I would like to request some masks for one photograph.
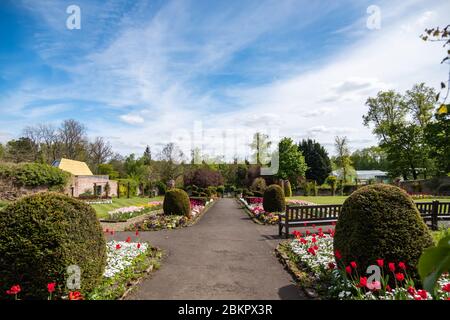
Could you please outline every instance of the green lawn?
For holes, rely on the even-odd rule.
[[[123,197],[125,198],[113,198],[113,204],[92,204],[92,206],[96,211],[98,217],[103,218],[107,216],[108,211],[111,211],[115,209],[124,207],[142,205],[152,201],[156,201],[163,200],[163,196],[151,198],[132,197],[128,199],[129,198]]]
[[[316,196],[318,197],[311,196],[307,197],[305,196],[293,196],[295,197],[290,197],[287,199],[294,199],[307,201],[312,202],[316,204],[342,204],[348,196]],[[438,198],[416,199],[415,202],[432,202],[433,200],[444,201],[450,201],[450,197],[438,197]]]

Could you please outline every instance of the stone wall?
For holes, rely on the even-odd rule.
[[[0,179],[0,200],[13,201],[21,197],[39,192],[43,192],[48,191],[48,186],[26,187],[19,187],[13,184],[10,180]]]
[[[442,193],[442,195],[449,195],[448,192],[439,192],[440,188],[443,190],[442,186],[446,185],[450,185],[450,177],[445,176],[441,177],[438,177],[430,179],[415,180],[401,181],[398,185],[409,193],[417,193],[430,194],[437,195],[438,193]]]

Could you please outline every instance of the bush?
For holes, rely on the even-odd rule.
[[[291,197],[292,195],[292,190],[291,185],[289,180],[285,180],[284,183],[284,187],[285,197]]]
[[[215,195],[217,194],[217,190],[216,187],[210,186],[208,187],[207,187],[205,191],[210,197]]]
[[[157,181],[156,183],[156,187],[158,190],[158,194],[160,195],[164,195],[166,193],[167,187],[165,183],[161,181]],[[193,190],[194,191],[197,191],[195,190],[194,189],[193,187]]]
[[[225,191],[225,187],[223,186],[218,186],[217,189],[217,193],[218,193],[222,195],[223,195]]]
[[[272,185],[271,185],[265,190],[263,198],[263,207],[266,212],[284,212],[286,208],[284,195],[283,191],[279,185],[274,184]]]
[[[260,192],[264,192],[267,186],[266,187],[266,182],[264,178],[260,177],[254,179],[251,186],[251,189],[254,193],[255,191]]]
[[[336,229],[333,248],[341,253],[343,263],[347,264],[352,261],[356,261],[361,273],[365,273],[365,268],[370,264],[374,264],[376,259],[384,258],[386,262],[406,262],[410,267],[409,274],[418,279],[415,267],[423,250],[433,244],[432,236],[420,215],[411,197],[401,189],[392,185],[375,184],[360,188],[351,195],[344,203],[336,225]]]
[[[218,186],[223,184],[223,178],[220,172],[212,170],[208,168],[200,168],[190,171],[186,172],[183,177],[185,185],[195,185],[204,188],[211,186]]]
[[[174,188],[167,191],[164,198],[163,205],[163,210],[165,215],[179,215],[190,216],[190,203],[189,198],[187,194],[184,190]]]
[[[0,164],[0,178],[10,180],[16,185],[33,187],[40,186],[44,186],[53,187],[54,189],[63,188],[67,183],[71,175],[68,173],[58,168],[46,164],[36,163],[25,163],[21,164]]]
[[[11,285],[18,284],[22,287],[21,298],[28,298],[47,299],[47,283],[56,282],[59,288],[55,293],[57,297],[66,294],[67,266],[76,265],[81,268],[81,290],[87,293],[97,286],[102,277],[106,262],[106,245],[101,226],[92,207],[80,201],[58,193],[47,192],[36,194],[22,198],[6,207],[0,216],[0,272],[2,280],[0,286],[0,291],[5,292]]]

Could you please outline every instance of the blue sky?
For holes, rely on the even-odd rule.
[[[439,64],[444,52],[440,46],[422,42],[418,37],[425,27],[447,24],[450,3],[446,1],[210,1],[62,1],[40,0],[15,1],[3,0],[0,5],[0,143],[18,137],[25,126],[46,123],[57,125],[64,119],[73,118],[86,124],[90,137],[103,136],[110,140],[115,150],[122,153],[141,152],[147,143],[157,149],[163,144],[173,140],[188,151],[193,142],[202,144],[207,152],[222,154],[241,153],[228,146],[245,143],[255,131],[266,131],[273,136],[292,136],[295,140],[310,137],[322,142],[332,153],[334,135],[349,136],[352,150],[377,143],[368,128],[363,127],[361,117],[366,111],[364,100],[380,90],[391,88],[402,91],[421,81],[437,88],[447,70]],[[66,8],[74,3],[81,9],[81,30],[66,29]],[[381,29],[372,31],[366,27],[369,5],[378,5],[381,15]]]

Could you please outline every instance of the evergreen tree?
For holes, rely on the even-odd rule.
[[[299,149],[302,153],[305,159],[305,161],[308,167],[305,174],[307,179],[316,181],[319,185],[323,184],[332,171],[330,158],[324,147],[317,142],[310,139],[306,140],[304,138],[299,144]]]

